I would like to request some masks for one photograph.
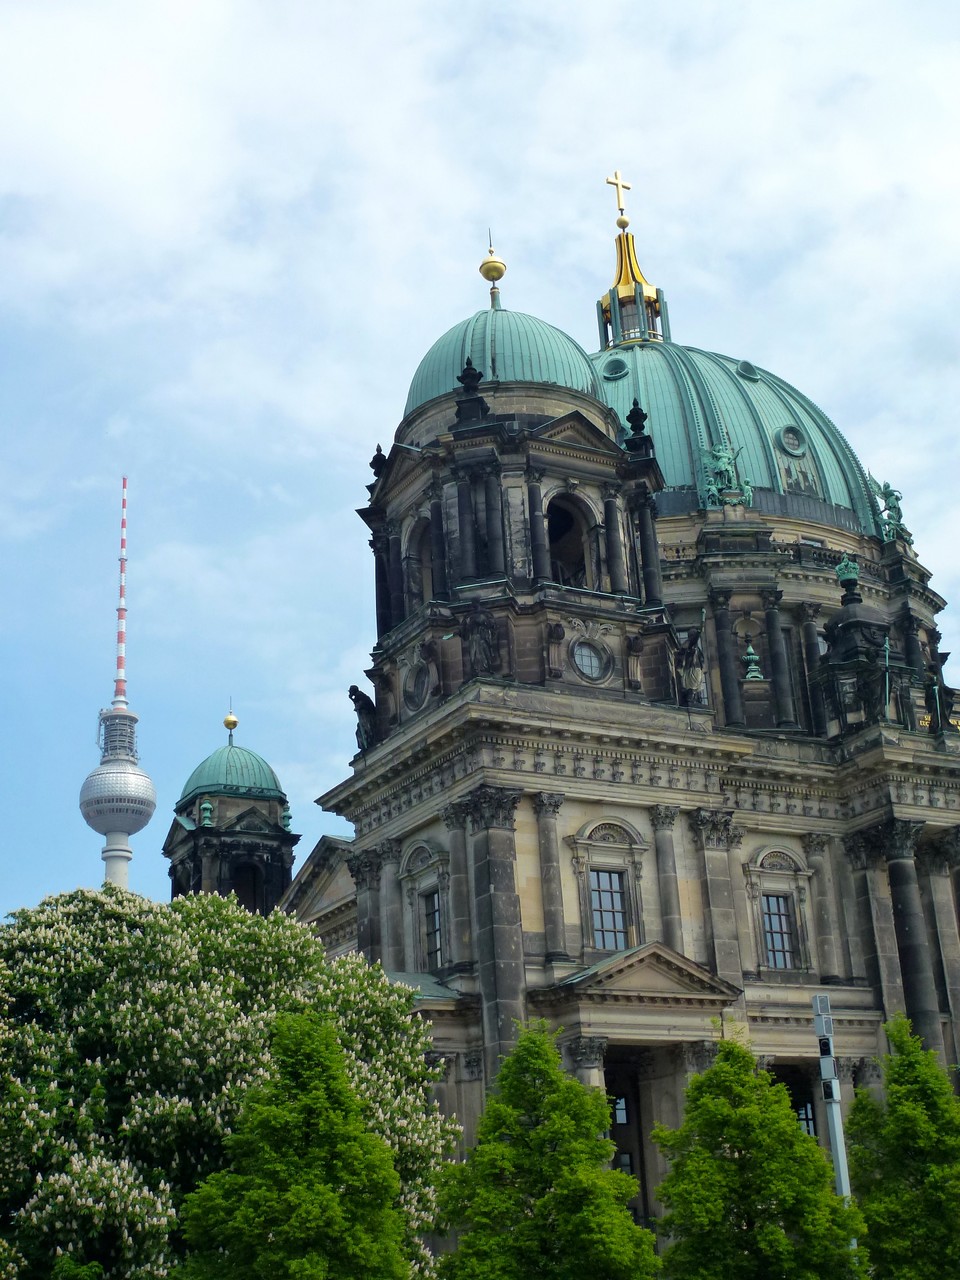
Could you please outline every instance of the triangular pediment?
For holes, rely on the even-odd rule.
[[[233,818],[221,828],[222,832],[250,834],[276,834],[284,832],[283,827],[267,818],[256,806],[251,806]]]
[[[622,454],[622,449],[577,409],[538,427],[531,437],[536,441],[556,445],[564,445],[576,448],[587,448],[593,452],[600,451],[619,458]]]
[[[738,989],[660,942],[653,942],[623,952],[619,952],[578,973],[570,975],[559,984],[557,990],[575,991],[579,998],[632,998],[646,1001],[687,1003],[691,1001],[727,1005],[740,994]]]

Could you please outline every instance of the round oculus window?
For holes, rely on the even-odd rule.
[[[606,361],[602,368],[602,374],[605,380],[617,380],[627,375],[629,368],[626,362],[622,357],[614,356]]]
[[[572,656],[574,664],[582,675],[591,680],[599,680],[604,672],[604,661],[601,652],[594,644],[583,640],[577,640],[572,647]]]

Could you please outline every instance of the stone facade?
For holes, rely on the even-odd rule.
[[[447,1069],[439,1093],[471,1130],[500,1057],[514,1041],[516,1021],[541,1016],[558,1029],[570,1071],[612,1093],[620,1162],[641,1180],[638,1213],[652,1214],[662,1168],[648,1137],[653,1122],[677,1123],[688,1078],[709,1063],[723,1021],[744,1024],[755,1049],[790,1088],[804,1121],[825,1131],[810,997],[830,992],[845,1104],[857,1081],[873,1083],[884,1018],[904,1009],[928,1044],[953,1063],[960,1047],[960,953],[956,874],[960,847],[960,763],[933,619],[942,606],[910,544],[843,520],[811,524],[809,499],[702,501],[657,505],[664,484],[652,437],[585,393],[503,380],[434,399],[405,418],[389,456],[380,455],[364,519],[371,533],[379,631],[369,676],[376,699],[376,737],[353,759],[351,776],[319,801],[355,824],[354,842],[322,842],[286,895],[286,907],[317,926],[336,951],[352,944],[417,987]],[[854,560],[860,577],[838,585],[837,564]]]

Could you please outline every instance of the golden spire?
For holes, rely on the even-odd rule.
[[[223,721],[224,726],[228,731],[228,744],[233,746],[233,732],[238,725],[239,721],[232,709],[232,697],[230,700],[230,708],[227,715]]]
[[[507,265],[496,255],[492,242],[492,236],[488,230],[488,241],[489,245],[488,254],[479,267],[479,271],[483,278],[491,283],[491,309],[500,309],[498,281],[505,275]]]
[[[605,182],[615,189],[618,210],[616,248],[617,257],[615,278],[610,290],[601,301],[604,319],[612,328],[612,300],[616,298],[622,312],[632,307],[637,315],[621,316],[623,322],[618,341],[633,341],[661,338],[657,325],[660,309],[657,287],[644,278],[637,257],[634,236],[628,231],[629,221],[625,214],[625,192],[632,189],[632,184],[626,181],[618,169]]]

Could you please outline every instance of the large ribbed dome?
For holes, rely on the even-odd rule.
[[[183,789],[177,809],[202,794],[215,795],[246,795],[253,797],[286,800],[278,779],[272,768],[256,753],[231,743],[216,750],[194,769]]]
[[[475,368],[481,370],[485,381],[509,381],[558,385],[602,399],[598,378],[586,352],[568,335],[535,317],[497,308],[488,308],[457,324],[436,341],[421,361],[412,381],[404,412],[405,417],[432,398],[460,390],[457,380],[469,356]]]
[[[797,514],[824,523],[838,523],[873,534],[881,533],[864,471],[844,437],[819,408],[784,380],[745,361],[664,341],[618,344],[591,357],[600,375],[603,398],[625,422],[635,397],[648,415],[647,427],[669,490],[703,490],[703,454],[713,445],[726,443],[737,456],[738,477],[748,479],[755,493],[754,505],[762,507],[779,494]],[[669,492],[658,500],[665,513],[671,509]]]

